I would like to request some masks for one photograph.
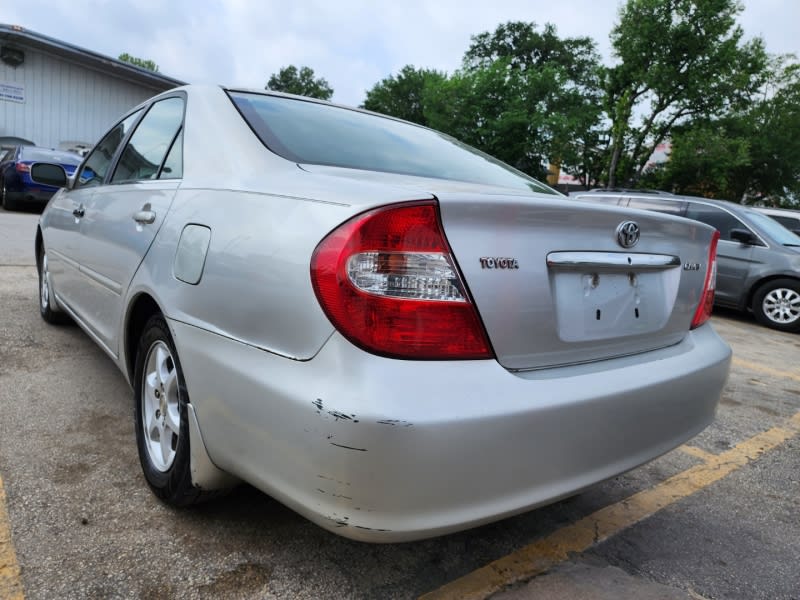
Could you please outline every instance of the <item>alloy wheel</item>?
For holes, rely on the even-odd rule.
[[[45,253],[42,257],[42,264],[41,268],[42,270],[40,280],[40,297],[41,307],[43,311],[47,311],[50,305],[49,272],[48,267],[47,256]]]
[[[800,293],[794,290],[787,288],[776,288],[767,293],[763,300],[762,305],[764,314],[772,321],[783,325],[792,324],[800,319]]]
[[[178,374],[170,349],[164,342],[159,340],[153,343],[148,351],[143,374],[142,389],[142,422],[147,453],[154,467],[161,472],[167,472],[174,463],[178,443],[180,428],[180,416]]]

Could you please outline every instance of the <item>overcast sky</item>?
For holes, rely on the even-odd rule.
[[[124,52],[155,61],[163,74],[189,82],[210,83],[263,88],[271,74],[290,64],[310,66],[335,89],[333,100],[348,105],[362,104],[367,89],[407,64],[451,72],[457,68],[473,34],[493,30],[499,23],[516,20],[555,24],[560,36],[592,36],[606,62],[611,60],[608,36],[623,0],[395,0],[390,2],[349,0],[76,0],[55,3],[51,0],[7,1],[0,7],[0,20],[113,57]],[[739,19],[747,37],[762,36],[770,53],[800,53],[800,0],[745,0],[745,9]]]

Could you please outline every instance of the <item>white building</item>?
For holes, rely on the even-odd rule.
[[[183,84],[183,82],[16,26],[0,24],[0,137],[15,137],[29,140],[40,146],[65,150],[91,146],[124,112],[157,93]]]

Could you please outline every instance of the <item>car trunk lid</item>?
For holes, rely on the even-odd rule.
[[[574,203],[561,198],[485,195],[441,192],[437,194],[444,230],[466,283],[485,326],[498,361],[508,369],[523,370],[593,361],[643,352],[678,343],[686,335],[703,292],[712,228],[689,220],[618,208]],[[640,233],[639,239],[628,248],[620,227],[633,222]]]

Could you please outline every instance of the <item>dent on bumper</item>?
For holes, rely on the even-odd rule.
[[[191,398],[210,457],[221,468],[249,482],[324,527],[349,538],[373,541],[403,541],[438,535],[482,524],[534,508],[636,467],[668,451],[697,434],[711,422],[729,367],[731,351],[708,324],[688,334],[681,344],[653,352],[591,364],[516,374],[503,369],[496,361],[428,362],[391,360],[364,353],[335,334],[314,359],[304,362],[290,360],[178,322],[172,323]]]

